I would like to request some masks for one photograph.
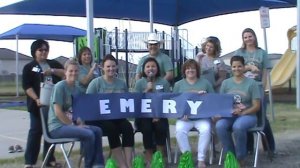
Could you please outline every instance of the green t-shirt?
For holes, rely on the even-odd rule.
[[[166,74],[166,72],[174,70],[173,69],[173,67],[172,62],[170,57],[165,54],[160,52],[159,54],[158,52],[158,55],[154,57],[158,63],[159,64],[160,72],[160,76],[164,77]],[[137,74],[142,73],[142,67],[144,62],[149,56],[149,54],[141,58],[138,64],[136,71]]]
[[[189,84],[186,80],[186,78],[184,78],[177,82],[176,82],[173,88],[173,92],[175,93],[188,92],[196,92],[201,91],[199,90],[206,91],[208,93],[214,93],[214,90],[211,84],[207,79],[203,78],[198,79],[194,84]]]
[[[88,87],[88,84],[84,85],[80,82],[85,76],[87,76],[90,70],[90,67],[85,67],[87,66],[80,65],[79,68],[79,75],[78,77],[79,85],[84,92],[85,92],[87,87]],[[98,71],[95,71],[93,74],[92,80],[93,79],[100,76]]]
[[[87,94],[102,93],[121,93],[129,91],[124,81],[118,78],[114,78],[114,81],[111,83],[106,82],[102,75],[101,77],[96,78],[92,80],[88,86],[87,90],[86,91]]]
[[[64,125],[57,117],[54,110],[54,104],[57,104],[61,106],[63,112],[68,111],[72,106],[72,95],[77,95],[82,94],[81,90],[77,83],[72,87],[68,86],[68,85],[65,80],[56,83],[55,85],[51,96],[50,103],[51,101],[48,116],[48,125],[49,131],[51,131],[60,127]]]
[[[154,86],[154,91],[152,92],[170,92],[170,85],[168,81],[161,77],[160,77],[156,79],[154,83],[155,87]],[[147,78],[144,77],[136,81],[135,88],[134,87],[135,92],[144,92],[144,91],[146,87],[148,82]]]
[[[253,65],[257,66],[260,71],[259,72],[255,74],[249,71],[245,73],[245,76],[255,79],[257,81],[262,81],[262,75],[263,70],[269,68],[270,66],[270,61],[268,60],[268,56],[266,51],[260,48],[259,48],[252,52],[248,52],[247,50],[243,49],[239,49],[235,52],[234,56],[235,55],[243,56],[245,60],[245,64],[248,65]]]
[[[261,99],[261,95],[260,90],[258,84],[255,80],[248,78],[245,77],[243,81],[241,83],[237,83],[231,78],[224,80],[222,84],[220,89],[220,93],[223,93],[230,94],[234,95],[235,102],[239,102],[244,104],[247,108],[252,106],[252,100],[259,99]]]

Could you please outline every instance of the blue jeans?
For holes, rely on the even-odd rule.
[[[31,112],[30,115],[30,128],[28,133],[27,142],[25,153],[24,155],[25,159],[25,164],[31,165],[35,165],[37,161],[40,150],[41,139],[42,135],[42,130],[41,119],[39,115],[36,115],[40,113],[35,113]],[[45,157],[48,150],[51,144],[50,144],[45,141],[44,140],[43,154],[43,158]],[[54,154],[54,147],[50,154],[47,165],[50,162],[55,161]]]
[[[225,154],[229,151],[234,152],[238,160],[240,160],[244,159],[247,155],[247,130],[255,126],[257,122],[257,118],[256,115],[244,115],[242,116],[230,118],[223,118],[216,122],[216,129],[217,135],[223,145],[223,151]],[[232,137],[232,133],[235,140],[235,147]]]
[[[104,165],[104,160],[102,146],[102,131],[99,127],[91,126],[82,127],[73,125],[65,125],[61,127],[51,131],[50,133],[51,137],[56,138],[79,138],[82,144],[85,160],[85,168],[90,168],[94,165]]]

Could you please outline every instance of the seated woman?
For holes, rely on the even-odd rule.
[[[138,128],[143,134],[143,143],[145,150],[145,158],[148,165],[150,164],[153,152],[156,148],[164,154],[165,154],[165,149],[167,133],[169,127],[168,124],[168,120],[165,118],[140,118],[135,121]],[[152,92],[170,92],[170,86],[167,80],[160,76],[160,68],[155,58],[150,57],[144,60],[142,67],[142,78],[136,81],[135,92],[143,92],[147,93]]]
[[[103,132],[108,138],[110,148],[112,152],[112,156],[117,162],[119,168],[131,168],[132,162],[133,151],[134,141],[134,133],[132,125],[127,119],[115,119],[111,120],[104,120],[86,121],[87,124],[93,125],[102,128]],[[103,66],[103,76],[93,79],[88,86],[86,93],[88,94],[99,93],[116,93],[127,92],[127,87],[124,81],[120,79],[116,78],[117,62],[115,58],[109,54],[104,57],[102,62]],[[122,136],[122,146],[120,139],[120,133]]]
[[[79,81],[79,85],[82,89],[85,92],[88,85],[91,81],[93,79],[99,76],[100,76],[98,64],[97,63],[93,63],[93,59],[91,50],[87,47],[84,47],[80,49],[78,56],[78,61],[80,65],[79,68],[79,75],[78,79]]]
[[[78,76],[79,64],[74,60],[68,60],[65,65],[65,75],[66,79],[57,83],[54,88],[51,98],[51,102],[49,111],[48,124],[49,132],[52,138],[79,138],[82,143],[83,151],[84,149],[85,164],[85,168],[97,167],[98,168],[104,167],[104,160],[102,146],[102,130],[99,128],[94,126],[84,125],[79,119],[75,125],[73,125],[71,111],[72,104],[72,100],[71,95],[76,95],[81,94],[80,92],[79,85],[75,84]]]
[[[191,151],[191,147],[188,140],[188,135],[189,131],[193,128],[197,129],[199,134],[198,147],[198,158],[197,156],[198,163],[197,168],[206,168],[205,161],[206,154],[211,137],[211,118],[195,119],[191,119],[185,114],[181,119],[177,120],[176,125],[176,136],[177,142],[182,153],[187,151]],[[209,81],[203,78],[200,78],[200,66],[195,60],[189,59],[183,64],[182,69],[183,79],[175,83],[173,90],[174,93],[183,92],[193,92],[201,94],[208,93],[214,93],[212,86]]]
[[[244,160],[247,155],[247,130],[255,126],[256,126],[257,120],[256,114],[260,109],[260,102],[261,94],[257,83],[255,80],[248,78],[244,76],[245,68],[245,62],[243,56],[233,56],[230,61],[233,77],[225,80],[222,84],[220,89],[220,93],[225,93],[234,95],[235,102],[234,107],[232,112],[233,118],[222,118],[216,122],[216,127],[217,135],[223,145],[224,152],[226,153],[230,151],[234,153],[239,161],[242,168],[244,165]]]

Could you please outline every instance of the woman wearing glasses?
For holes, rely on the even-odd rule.
[[[36,164],[38,157],[40,149],[40,143],[42,134],[42,130],[41,121],[39,113],[39,106],[41,106],[40,97],[40,83],[43,82],[47,83],[54,84],[61,80],[64,76],[64,71],[63,67],[58,61],[52,60],[47,59],[49,52],[49,46],[48,42],[40,39],[33,42],[31,46],[31,54],[34,60],[25,65],[23,69],[22,80],[22,86],[26,94],[27,98],[27,108],[30,115],[30,128],[28,134],[27,143],[25,153],[25,168],[31,168]],[[54,150],[50,155],[48,164],[46,165],[55,167],[56,163],[53,155]],[[44,141],[43,157],[45,157],[47,151],[50,146],[51,145]]]

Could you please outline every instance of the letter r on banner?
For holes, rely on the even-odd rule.
[[[177,113],[176,108],[176,101],[172,100],[163,100],[163,113],[167,113],[165,114],[170,113],[176,114]]]
[[[109,105],[109,100],[105,99],[107,100],[99,100],[99,104],[100,114],[109,114],[112,112],[109,110],[109,106],[108,103]]]

